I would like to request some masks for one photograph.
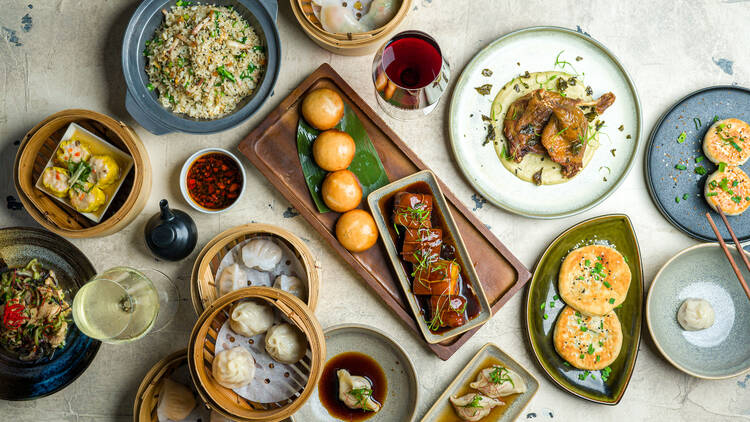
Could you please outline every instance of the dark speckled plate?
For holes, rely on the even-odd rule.
[[[568,229],[555,239],[540,258],[527,291],[526,318],[528,338],[536,359],[546,374],[559,386],[574,395],[598,403],[612,405],[619,403],[629,383],[637,357],[642,321],[643,276],[640,252],[636,236],[629,218],[625,215],[606,215],[584,221]],[[625,302],[614,311],[621,322],[623,337],[621,352],[615,361],[610,365],[611,373],[607,381],[602,380],[600,371],[587,372],[572,367],[557,354],[553,342],[554,327],[559,313],[565,307],[565,303],[557,297],[558,274],[563,260],[571,250],[591,244],[601,244],[613,247],[625,257],[633,276]]]
[[[39,398],[61,390],[81,375],[93,360],[100,346],[100,342],[87,337],[78,330],[74,324],[70,324],[64,348],[56,352],[53,356],[34,363],[22,362],[0,349],[0,400],[27,400]],[[55,271],[60,285],[66,293],[69,303],[80,286],[96,274],[94,267],[81,251],[64,239],[50,232],[34,228],[1,228],[0,233],[0,256],[11,267],[25,266],[31,259],[37,258],[42,265]]]
[[[707,204],[703,196],[703,191],[706,178],[718,167],[702,155],[702,141],[706,132],[713,122],[715,115],[718,119],[735,118],[750,122],[750,89],[734,86],[718,86],[702,89],[691,94],[679,101],[661,117],[653,129],[645,155],[645,175],[648,187],[653,200],[663,215],[677,228],[692,237],[708,241],[717,241],[716,237],[705,217],[705,213],[710,211],[717,217]],[[737,236],[741,242],[750,241],[750,211],[739,216],[728,217]],[[724,225],[719,224],[719,228],[725,240],[732,241]],[[702,176],[695,173],[696,166],[702,166],[707,170],[707,174]],[[686,139],[684,143],[678,143],[677,139],[683,131],[687,134]],[[746,172],[750,172],[750,162],[740,167]],[[674,167],[678,164],[686,165],[687,169],[680,171]],[[700,163],[695,162],[696,157],[704,157]],[[698,120],[693,119],[700,119],[700,126],[696,127]]]

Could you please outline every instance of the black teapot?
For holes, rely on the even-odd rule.
[[[177,261],[185,258],[191,254],[197,242],[197,228],[192,218],[183,211],[170,209],[166,199],[162,199],[159,204],[160,212],[149,219],[145,228],[145,237],[147,246],[155,257],[172,261]]]

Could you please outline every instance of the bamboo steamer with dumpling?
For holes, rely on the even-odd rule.
[[[194,309],[199,315],[219,297],[217,282],[221,274],[217,274],[223,259],[236,246],[246,241],[257,238],[263,238],[272,239],[290,250],[304,270],[304,274],[294,274],[305,283],[307,293],[305,303],[310,309],[315,310],[317,304],[321,277],[321,265],[315,258],[306,243],[297,236],[285,229],[271,225],[253,223],[232,228],[221,233],[208,242],[195,260],[191,276],[191,295]]]
[[[145,206],[151,191],[152,176],[151,165],[147,150],[136,133],[127,125],[103,114],[87,110],[71,109],[56,113],[46,118],[30,130],[21,141],[14,163],[14,182],[19,199],[29,214],[43,227],[61,236],[72,238],[84,238],[106,236],[122,230],[138,216]],[[71,123],[75,123],[97,136],[105,140],[132,158],[134,166],[125,177],[102,218],[97,224],[71,207],[56,200],[34,186],[44,170],[47,163],[58,150],[58,145],[66,129]],[[71,145],[70,154],[87,154],[85,146]],[[111,163],[106,159],[102,159],[101,167],[108,169],[110,176],[116,173]],[[86,205],[90,205],[90,200],[101,201],[101,194],[99,197],[87,198]],[[113,181],[105,180],[104,186]],[[57,158],[54,165],[59,165]]]
[[[225,417],[238,421],[280,421],[294,414],[310,397],[321,376],[326,353],[326,347],[323,331],[312,310],[296,297],[288,293],[277,289],[265,287],[248,287],[227,294],[212,303],[200,316],[194,327],[190,337],[188,349],[188,366],[198,394],[208,407]],[[283,383],[282,390],[292,392],[286,399],[270,402],[258,402],[249,400],[235,392],[236,387],[228,388],[217,382],[218,375],[213,373],[217,356],[218,342],[227,342],[235,339],[220,338],[220,330],[230,317],[230,313],[236,305],[246,301],[252,301],[272,307],[277,314],[304,337],[306,344],[303,357],[293,365],[293,370],[286,376],[273,381],[264,380],[256,372],[250,383],[263,383],[261,387],[270,383]],[[221,353],[239,346],[222,344],[224,349]]]
[[[320,21],[315,15],[313,8],[313,2],[309,0],[289,0],[296,19],[308,37],[321,47],[336,54],[350,56],[358,56],[372,53],[380,47],[395,31],[402,22],[411,8],[412,0],[401,0],[401,4],[393,18],[382,26],[373,30],[359,33],[331,33],[324,30]]]

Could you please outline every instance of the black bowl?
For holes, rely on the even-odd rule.
[[[181,132],[201,134],[215,133],[229,129],[241,123],[254,114],[272,94],[280,69],[281,43],[275,21],[278,6],[275,0],[208,0],[200,3],[221,6],[232,6],[255,30],[266,50],[267,64],[260,83],[254,93],[243,100],[232,113],[217,119],[198,119],[182,114],[175,113],[165,108],[159,103],[157,93],[148,90],[149,78],[145,71],[146,59],[143,54],[145,42],[152,39],[154,34],[163,21],[162,9],[167,9],[175,5],[176,0],[145,0],[136,10],[130,20],[124,36],[122,52],[122,67],[127,88],[126,99],[126,108],[133,118],[151,133],[158,135],[174,132]]]
[[[59,391],[71,383],[85,371],[96,355],[101,343],[84,335],[71,323],[69,327],[65,346],[54,353],[52,357],[33,362],[21,361],[0,349],[0,400],[27,400],[39,398]],[[59,284],[66,293],[67,301],[71,304],[77,289],[94,276],[96,272],[92,264],[79,249],[61,237],[45,230],[34,228],[2,228],[0,232],[0,257],[11,267],[23,267],[34,257],[45,267],[55,271]]]

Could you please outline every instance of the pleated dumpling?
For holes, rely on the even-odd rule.
[[[255,361],[251,353],[247,350],[239,346],[233,348],[223,350],[215,355],[212,365],[212,373],[215,380],[221,385],[230,389],[241,388],[250,383],[253,379],[255,372]]]
[[[475,382],[470,383],[470,387],[479,391],[490,398],[498,398],[518,393],[522,393],[526,391],[526,386],[522,377],[515,372],[499,365],[494,365],[483,369],[477,377]]]
[[[501,400],[493,399],[477,393],[469,393],[460,397],[448,397],[456,413],[462,420],[472,422],[477,422],[488,415],[494,407],[500,406],[504,404]]]
[[[339,398],[345,405],[351,409],[361,409],[365,411],[376,412],[380,411],[380,404],[372,398],[372,384],[367,378],[360,376],[353,376],[347,369],[338,369],[337,373],[339,389]]]
[[[91,174],[93,175],[94,179],[98,186],[103,187],[109,186],[117,180],[119,176],[119,167],[115,160],[112,157],[104,155],[94,155],[89,161],[88,163],[91,168]]]
[[[87,191],[75,189],[69,189],[69,195],[70,203],[77,211],[87,213],[96,211],[98,208],[106,202],[106,196],[102,190],[97,186],[93,186]]]
[[[274,323],[275,317],[273,309],[270,305],[260,303],[253,301],[245,301],[235,304],[230,313],[230,328],[237,334],[247,337],[251,337],[268,331]]]
[[[69,174],[67,170],[59,167],[49,167],[44,170],[42,177],[42,183],[47,189],[52,194],[59,197],[65,197],[67,194],[70,187],[69,180]]]
[[[91,154],[87,146],[79,140],[72,139],[67,141],[62,142],[56,152],[56,160],[60,165],[66,166],[70,163],[78,163],[82,161],[87,161],[91,155]]]
[[[304,301],[308,300],[307,299],[306,285],[297,277],[295,276],[286,275],[282,274],[277,276],[273,284],[273,288],[279,289],[290,293]]]
[[[288,323],[282,323],[270,328],[267,332],[265,339],[265,349],[273,359],[279,362],[290,364],[296,363],[302,359],[306,353],[308,343],[304,334],[297,328]]]
[[[239,264],[235,263],[224,268],[219,277],[218,283],[219,297],[238,289],[248,286],[246,276]]]
[[[196,402],[194,394],[189,388],[182,384],[173,381],[167,378],[163,380],[162,387],[160,391],[157,407],[157,416],[159,422],[176,421],[184,420],[192,411],[196,406]]]
[[[282,257],[282,252],[281,247],[271,240],[260,238],[249,241],[241,250],[241,257],[244,264],[250,268],[255,268],[264,271],[271,271],[280,261]]]

